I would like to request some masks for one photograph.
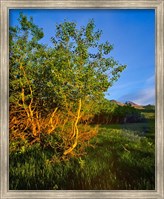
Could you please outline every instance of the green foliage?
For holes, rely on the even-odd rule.
[[[110,164],[110,170],[113,175],[115,175],[115,182],[113,186],[114,189],[153,189],[154,184],[155,168],[154,169],[155,161],[155,156],[154,152],[155,152],[154,144],[145,137],[141,137],[131,131],[125,130],[114,130],[103,128],[99,137],[97,141],[98,150],[101,155],[102,161],[104,160]],[[106,174],[108,178],[112,174]],[[98,153],[94,151],[95,154]]]
[[[155,112],[155,106],[153,105],[147,104],[149,105],[144,106],[145,113],[146,112]]]
[[[104,124],[119,123],[128,123],[143,122],[144,120],[144,115],[140,113],[142,112],[131,106],[127,105],[121,106],[106,99],[105,99],[100,102],[102,103],[99,103],[99,107],[98,111],[95,115],[92,121],[92,123]]]
[[[10,72],[9,75],[10,100],[10,104],[16,104],[13,106],[23,106],[22,101],[22,89],[26,90],[25,91],[25,104],[23,104],[27,106],[29,104],[30,100],[34,98],[34,94],[37,92],[38,86],[39,85],[34,84],[34,80],[38,79],[37,78],[38,71],[40,66],[40,60],[45,58],[44,57],[43,51],[45,50],[45,46],[42,45],[38,43],[40,39],[44,36],[43,31],[39,27],[34,24],[32,19],[31,17],[28,21],[27,17],[22,14],[20,14],[19,21],[19,26],[14,27],[10,27],[9,32],[10,39],[9,42],[9,68]],[[32,89],[32,92],[30,92],[30,89]]]
[[[55,165],[51,163],[51,158],[54,154],[52,151],[48,150],[43,150],[39,144],[35,144],[30,148],[22,155],[23,154],[12,153],[10,157],[10,189],[29,190],[33,190],[58,189],[58,185],[62,190],[62,186],[64,186],[64,180],[67,167],[67,162],[63,163],[63,165],[59,164],[59,160],[54,158],[56,161]],[[69,168],[69,162],[68,164],[68,170]]]
[[[151,141],[145,137],[141,137],[132,131],[126,130],[114,129],[103,127],[99,131],[98,136],[93,139],[92,142],[93,147],[88,147],[86,155],[78,158],[72,158],[68,161],[60,161],[55,155],[53,163],[51,161],[51,157],[54,152],[48,149],[44,150],[38,144],[34,145],[24,153],[12,153],[10,156],[10,189],[29,190],[54,190],[52,189],[67,190],[125,190],[149,190],[155,188],[155,146]]]
[[[80,97],[84,102],[83,103],[85,104],[93,100],[99,99],[108,88],[108,87],[112,85],[114,81],[118,79],[120,71],[121,73],[125,67],[124,65],[119,65],[113,58],[109,57],[110,52],[113,47],[107,42],[103,44],[99,42],[101,35],[101,31],[95,31],[95,25],[92,19],[86,26],[79,29],[77,29],[77,25],[73,22],[65,22],[56,26],[56,35],[51,38],[54,46],[51,50],[49,57],[54,57],[47,64],[51,69],[52,73],[49,77],[48,87],[49,93],[52,89],[54,94],[53,98],[55,97],[58,103],[62,103],[62,107],[71,102],[76,103]],[[112,75],[108,77],[107,73]]]
[[[65,148],[69,148],[73,143],[77,143],[80,132],[78,132],[78,124],[82,118],[91,117],[95,114],[96,107],[96,103],[104,98],[104,93],[119,77],[121,72],[125,69],[126,65],[121,65],[110,57],[110,53],[113,48],[109,42],[100,43],[101,31],[95,29],[95,25],[94,20],[89,21],[87,25],[79,28],[74,22],[67,21],[56,25],[56,34],[51,39],[53,47],[46,46],[39,43],[44,34],[41,28],[34,24],[32,18],[29,19],[21,13],[18,21],[19,25],[15,27],[10,27],[10,60],[9,64],[10,68],[10,127],[11,137],[20,137],[34,144],[36,137],[41,141],[42,134],[45,135],[51,133],[60,126],[61,131],[58,132],[59,136],[63,140],[60,144]],[[72,131],[68,130],[64,132],[66,124],[71,124]],[[45,128],[47,122],[50,126]],[[75,141],[68,140],[72,137]]]
[[[75,22],[69,22],[65,21],[64,23],[56,25],[56,35],[51,38],[54,45],[52,49],[39,44],[39,40],[44,36],[42,29],[34,25],[32,18],[29,19],[21,13],[19,19],[20,25],[17,27],[10,27],[10,102],[19,102],[21,98],[20,91],[22,87],[26,89],[25,96],[28,104],[28,98],[34,98],[39,107],[40,103],[47,109],[51,106],[66,106],[66,102],[75,102],[80,98],[87,100],[97,98],[103,95],[103,92],[107,90],[119,76],[120,72],[122,72],[125,67],[124,65],[120,65],[111,57],[107,56],[113,48],[109,42],[100,44],[101,31],[95,31],[95,25],[93,19],[84,27],[77,29]],[[20,67],[21,63],[26,73],[26,77],[25,77]],[[34,93],[29,93],[29,83]],[[107,73],[112,75],[108,76]]]
[[[142,114],[144,115],[146,119],[150,120],[155,121],[155,106],[153,105],[148,105],[143,107],[145,108],[142,110]]]

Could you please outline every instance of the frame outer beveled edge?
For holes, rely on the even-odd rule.
[[[0,93],[1,101],[0,99],[1,113],[0,111],[1,117],[1,127],[0,125],[1,141],[1,186],[1,197],[5,196],[7,189],[8,181],[7,183],[8,177],[8,130],[8,83],[8,35],[8,25],[6,12],[7,8],[4,6],[4,2],[1,2],[1,52],[1,58],[0,62],[1,64],[1,86]]]
[[[0,98],[1,121],[0,125],[1,135],[1,198],[5,199],[10,198],[69,198],[145,198],[164,199],[164,185],[163,178],[164,164],[163,160],[164,152],[163,135],[164,131],[164,107],[163,103],[164,97],[164,91],[163,87],[164,83],[164,32],[163,28],[164,24],[164,4],[163,0],[143,1],[133,1],[129,0],[125,1],[118,0],[112,1],[103,1],[100,3],[97,1],[66,1],[68,2],[60,1],[57,2],[53,1],[33,1],[29,2],[25,0],[26,1],[7,1],[9,0],[4,1],[2,0],[1,3],[1,59],[1,71],[0,94],[1,94]],[[26,8],[53,8],[53,7],[58,9],[63,8],[103,8],[105,9],[110,8],[123,9],[127,8],[131,9],[140,8],[156,8],[156,21],[157,19],[156,28],[156,153],[157,151],[156,160],[156,177],[157,175],[156,184],[157,186],[156,191],[119,191],[23,191],[9,191],[8,188],[8,119],[9,116],[8,111],[8,79],[9,77],[8,70],[8,9],[10,8]]]
[[[164,1],[162,1],[158,7],[157,9],[157,13],[156,38],[156,133],[156,161],[156,174],[157,178],[156,180],[157,186],[157,190],[160,194],[161,198],[164,198],[164,159],[160,157],[164,157]]]

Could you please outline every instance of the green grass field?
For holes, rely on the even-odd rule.
[[[119,124],[107,125],[102,125],[99,127],[99,131],[96,137],[91,140],[91,146],[86,149],[86,155],[76,158],[72,158],[66,161],[57,161],[51,164],[50,160],[54,152],[51,150],[43,150],[38,143],[27,150],[10,154],[10,189],[15,190],[155,190],[155,129],[154,120],[151,113],[151,118],[148,116],[146,121],[142,123]]]
[[[143,136],[149,138],[151,138],[151,141],[155,142],[155,129],[154,120],[147,120],[146,122],[140,123],[135,123],[119,124],[114,124],[103,126],[105,127],[112,130],[113,129],[119,130],[119,129],[132,131],[133,133],[137,133],[138,135]]]

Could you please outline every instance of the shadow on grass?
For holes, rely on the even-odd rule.
[[[146,122],[138,123],[132,123],[118,124],[102,125],[100,125],[102,129],[103,128],[107,128],[113,130],[113,129],[118,130],[122,129],[125,130],[133,131],[133,132],[138,134],[138,135],[147,137],[148,138],[152,139],[153,142],[155,142],[155,120],[153,119],[147,119]]]
[[[155,147],[153,142],[149,139],[134,132],[141,131],[145,124],[138,124],[133,124],[119,125],[101,126],[98,135],[91,140],[92,147],[88,147],[86,150],[86,155],[78,158],[72,158],[68,161],[51,163],[50,158],[55,152],[47,150],[42,150],[40,146],[38,145],[31,146],[27,151],[20,153],[10,155],[10,162],[9,166],[10,170],[10,189],[15,190],[155,190]]]

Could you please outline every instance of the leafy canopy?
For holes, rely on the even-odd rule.
[[[120,74],[126,66],[124,65],[120,65],[112,58],[109,55],[113,47],[108,41],[104,43],[100,43],[100,39],[102,34],[100,30],[95,31],[95,25],[94,20],[90,20],[87,25],[78,29],[76,23],[66,21],[63,23],[56,25],[56,32],[55,36],[51,38],[54,47],[48,48],[38,42],[44,35],[43,31],[36,25],[34,25],[32,18],[29,19],[21,13],[19,19],[20,25],[19,27],[10,27],[10,61],[11,79],[10,90],[14,96],[14,92],[18,101],[18,96],[16,91],[20,92],[20,87],[25,87],[27,95],[31,95],[27,83],[33,88],[33,93],[31,97],[37,96],[38,102],[41,101],[47,100],[47,105],[49,100],[57,106],[64,106],[71,101],[76,102],[79,98],[86,100],[97,99],[103,96],[105,91],[119,78]],[[25,72],[19,68],[21,64],[24,68]],[[26,72],[27,77],[23,74]]]
[[[99,111],[99,103],[104,100],[104,93],[119,77],[121,72],[125,69],[126,65],[121,65],[109,55],[113,47],[108,41],[103,43],[101,41],[102,31],[96,30],[94,20],[90,20],[86,26],[78,27],[76,23],[67,21],[56,25],[56,34],[51,38],[52,48],[47,45],[43,45],[40,41],[44,36],[43,30],[33,23],[33,19],[20,14],[19,21],[19,25],[15,27],[10,27],[10,63],[9,61],[10,70],[10,127],[13,139],[20,137],[24,140],[29,140],[30,144],[38,141],[43,144],[43,142],[47,144],[45,140],[46,136],[52,134],[55,136],[55,143],[57,143],[57,147],[64,156],[71,153],[76,148],[80,151],[88,140],[95,135],[94,129],[87,130],[79,128],[79,123],[93,117],[95,113]],[[56,144],[47,143],[55,148]]]

